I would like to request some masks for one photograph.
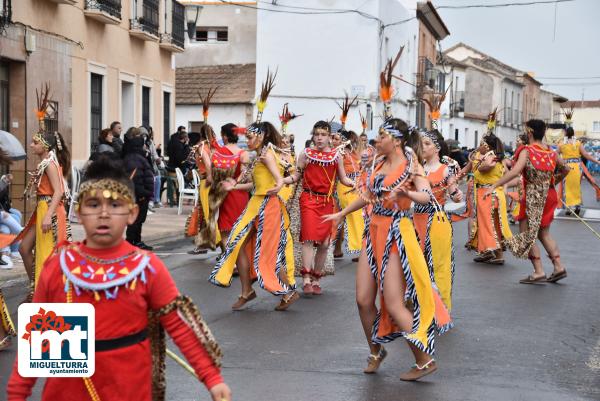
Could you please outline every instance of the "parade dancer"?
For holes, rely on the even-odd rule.
[[[550,228],[558,202],[557,194],[554,187],[555,179],[559,180],[569,173],[569,166],[559,158],[555,152],[543,143],[547,124],[540,120],[530,120],[525,123],[529,145],[520,147],[515,154],[516,162],[510,171],[486,190],[484,197],[489,197],[494,191],[522,174],[524,185],[524,195],[521,199],[520,206],[520,212],[516,219],[519,223],[519,234],[505,240],[504,243],[514,255],[520,258],[529,258],[532,263],[534,272],[519,282],[523,284],[535,284],[547,282],[554,283],[565,278],[568,274],[561,262],[557,244],[550,234]],[[547,279],[540,258],[540,251],[535,239],[540,240],[554,266],[553,272]],[[558,170],[558,178],[553,174]]]
[[[582,157],[596,164],[600,164],[600,162],[587,152],[581,142],[576,139],[573,127],[566,127],[566,134],[563,142],[559,147],[559,152],[560,156],[570,168],[570,171],[563,181],[560,191],[564,194],[561,198],[564,205],[568,207],[566,214],[571,216],[571,209],[574,208],[574,212],[579,216],[581,207],[583,203],[582,198],[581,185],[582,177],[586,177],[596,192],[597,199],[600,199],[600,188],[591,175],[582,161]]]
[[[496,188],[491,196],[484,197],[486,189],[490,187],[503,176],[506,170],[504,163],[504,150],[502,142],[493,132],[495,128],[497,113],[495,109],[488,117],[488,133],[483,137],[479,149],[470,155],[470,161],[462,171],[473,171],[473,216],[467,248],[478,250],[478,256],[473,259],[477,262],[499,265],[504,265],[502,241],[512,237],[508,221],[506,199],[503,186]]]
[[[374,373],[388,353],[382,345],[399,337],[405,338],[415,358],[415,366],[400,376],[401,380],[413,381],[438,370],[433,355],[435,329],[452,325],[448,313],[433,287],[426,261],[417,238],[410,211],[411,203],[427,204],[430,200],[431,189],[416,155],[408,145],[413,144],[418,146],[418,133],[409,134],[407,123],[401,120],[390,118],[381,126],[377,146],[378,152],[383,157],[368,175],[361,197],[340,212],[325,217],[325,221],[340,222],[344,216],[369,204],[373,205],[372,214],[366,223],[365,246],[358,264],[356,282],[356,294],[360,317],[371,352],[365,373]],[[378,312],[375,302],[378,293],[380,298],[380,308]],[[407,308],[407,302],[413,305]]]
[[[278,155],[281,144],[281,138],[275,127],[269,122],[260,122],[268,95],[274,86],[274,76],[269,71],[266,81],[263,85],[258,106],[258,115],[256,121],[248,127],[246,134],[249,149],[256,152],[256,158],[239,180],[228,179],[222,183],[223,190],[228,192],[235,189],[253,191],[252,195],[244,212],[237,220],[229,236],[224,250],[210,276],[209,282],[226,288],[231,285],[233,270],[237,264],[242,291],[238,299],[232,306],[232,310],[240,310],[249,302],[258,297],[251,284],[254,279],[258,280],[260,287],[282,298],[275,309],[279,311],[285,310],[300,297],[295,290],[293,244],[289,227],[290,221],[284,202],[277,196],[283,185],[284,163]],[[251,176],[251,182],[244,181]]]
[[[298,158],[296,172],[284,179],[284,183],[289,185],[297,182],[302,178],[302,193],[300,197],[300,207],[301,221],[300,240],[302,244],[302,256],[303,266],[301,273],[303,280],[303,293],[308,294],[320,295],[322,291],[320,281],[324,274],[324,265],[332,236],[335,235],[331,222],[322,224],[321,217],[334,212],[334,194],[337,176],[342,184],[352,187],[355,183],[346,176],[343,164],[340,160],[340,149],[331,149],[330,144],[331,129],[329,123],[320,120],[313,126],[312,137],[314,148],[305,148]]]
[[[48,103],[49,87],[45,86],[37,97],[37,114],[39,125],[39,130],[33,137],[30,147],[35,155],[42,159],[35,172],[31,176],[25,190],[26,196],[31,196],[34,190],[37,198],[36,208],[23,230],[15,241],[21,241],[19,250],[27,273],[31,283],[31,289],[28,300],[33,296],[33,290],[37,284],[44,262],[59,242],[70,239],[70,227],[64,205],[64,201],[68,196],[68,189],[65,179],[70,170],[71,164],[70,152],[61,134],[57,132],[47,132],[44,124]]]
[[[455,202],[460,202],[462,198],[462,193],[456,184],[456,180],[459,168],[457,163],[448,157],[448,149],[442,135],[436,130],[421,133],[422,154],[424,161],[424,170],[432,190],[432,197],[429,203],[425,204],[415,203],[413,219],[421,247],[428,262],[431,275],[449,312],[452,308],[452,289],[455,270],[453,239],[453,232],[450,219],[444,208],[447,196]]]
[[[108,154],[104,154],[88,166],[80,187],[77,215],[84,228],[86,239],[82,242],[61,242],[46,263],[40,275],[33,301],[44,303],[91,303],[95,309],[96,319],[95,374],[89,378],[47,378],[42,394],[42,401],[99,401],[123,400],[158,401],[165,399],[165,329],[192,366],[195,373],[208,389],[213,401],[231,401],[231,392],[223,380],[219,371],[221,350],[191,299],[180,294],[167,268],[154,253],[135,247],[122,239],[127,225],[134,222],[138,212],[132,183],[125,171],[123,163]],[[37,379],[19,376],[16,359],[7,386],[8,401],[25,401],[30,395]]]

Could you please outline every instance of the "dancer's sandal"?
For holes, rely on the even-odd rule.
[[[408,371],[400,375],[400,380],[405,381],[415,381],[436,371],[437,370],[437,366],[434,359],[431,360],[422,366],[416,364]]]
[[[300,296],[296,291],[292,291],[291,293],[285,295],[281,298],[280,302],[275,308],[276,311],[283,311],[287,310],[290,306],[300,298]]]
[[[494,265],[504,265],[505,261],[503,258],[495,258],[494,256],[494,258],[487,260],[483,263]]]
[[[312,284],[311,282],[307,282],[303,284],[303,293],[306,295],[312,295],[313,293],[313,289]],[[300,269],[300,273],[303,279],[310,278],[312,277],[312,270],[305,268]]]
[[[567,277],[567,273],[566,269],[561,270],[563,271],[558,272],[554,272],[547,278],[547,282],[554,283],[555,283]],[[560,259],[560,255],[559,254],[557,255],[548,255],[549,259],[554,263],[556,260]]]
[[[18,305],[20,305],[24,303],[31,303],[33,299],[35,290],[35,285],[33,280],[31,280],[30,283],[30,289],[27,295],[23,301]]]
[[[367,360],[368,364],[366,368],[362,371],[366,374],[372,374],[376,372],[387,355],[387,352],[383,346],[380,346],[380,349],[377,355],[370,354]]]
[[[343,259],[344,255],[342,254],[334,254],[333,256],[334,260],[336,260]]]
[[[480,254],[472,260],[478,263],[485,263],[492,259],[494,259],[495,256],[493,252],[488,251]]]
[[[245,305],[249,302],[255,299],[257,296],[255,291],[252,291],[251,293],[246,296],[242,295],[239,296],[237,301],[232,305],[232,310],[239,310]]]
[[[0,351],[2,351],[10,347],[11,343],[11,339],[10,335],[6,335],[1,341],[0,339]]]
[[[321,295],[322,293],[322,289],[319,282],[317,281],[313,281],[312,284],[312,293],[315,295]],[[312,274],[313,280],[319,280],[325,275],[324,273],[313,270]]]
[[[548,281],[546,275],[541,276],[536,278],[532,275],[530,275],[525,278],[520,280],[519,283],[524,284],[544,284]]]

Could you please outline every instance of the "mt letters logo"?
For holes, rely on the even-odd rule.
[[[18,373],[24,377],[90,377],[95,371],[95,310],[91,304],[81,303],[29,303],[20,305],[18,311]]]

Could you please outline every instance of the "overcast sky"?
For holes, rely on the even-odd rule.
[[[600,78],[576,80],[570,79],[544,79],[540,77],[600,77],[600,0],[577,0],[570,2],[558,3],[557,10],[556,39],[554,35],[555,5],[551,4],[486,9],[482,8],[468,9],[438,9],[440,14],[452,34],[442,42],[442,49],[446,49],[459,42],[463,42],[509,65],[521,70],[532,72],[543,82],[545,89],[562,95],[572,100],[580,100],[584,89],[586,100],[600,99]],[[525,0],[433,0],[434,6],[455,5],[490,4],[521,2]],[[550,85],[550,83],[575,84],[577,86]]]

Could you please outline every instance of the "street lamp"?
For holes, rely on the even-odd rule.
[[[197,5],[187,5],[186,8],[186,14],[187,30],[190,41],[194,39],[196,30],[196,25],[198,18],[200,12],[203,6]]]

